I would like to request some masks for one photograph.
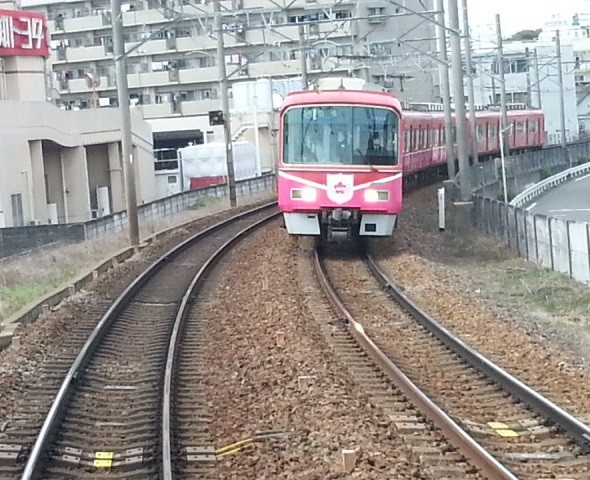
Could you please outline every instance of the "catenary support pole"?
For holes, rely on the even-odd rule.
[[[526,69],[526,74],[527,98],[526,102],[527,108],[532,108],[532,90],[530,74],[530,49],[527,47],[525,47]]]
[[[537,94],[537,108],[541,109],[542,107],[542,98],[541,87],[540,74],[537,50],[535,48],[535,55],[534,60],[536,76]]]
[[[127,212],[128,217],[130,242],[133,247],[139,245],[140,239],[138,220],[136,185],[135,174],[135,167],[133,153],[130,109],[123,28],[120,0],[111,0],[111,6],[113,26],[113,44],[116,72],[117,91],[119,108],[121,114],[122,152],[122,162],[125,176]]]
[[[497,52],[497,57],[498,71],[500,86],[500,99],[501,119],[501,123],[499,135],[499,140],[502,144],[503,151],[505,156],[509,155],[509,146],[508,139],[511,133],[508,127],[507,105],[506,98],[506,88],[504,72],[504,67],[503,46],[501,30],[500,15],[496,13]]]
[[[469,119],[470,133],[471,139],[472,159],[474,164],[478,163],[478,148],[476,122],[475,95],[474,90],[473,79],[474,75],[473,70],[471,48],[471,42],[468,15],[468,11],[467,0],[462,0],[463,21],[464,33],[464,42],[466,69],[468,84]]]
[[[452,124],[451,101],[449,78],[448,56],[446,42],[446,33],[444,13],[444,0],[438,0],[438,11],[437,18],[438,22],[437,29],[437,36],[440,61],[439,66],[439,73],[441,81],[441,95],[444,107],[445,129],[445,141],[447,160],[447,165],[449,180],[454,180],[456,174],[455,159],[452,136]]]
[[[307,46],[305,41],[304,30],[304,25],[299,25],[298,29],[300,48],[299,54],[300,56],[300,66],[302,81],[302,89],[307,89],[308,85],[307,60]]]
[[[560,116],[561,132],[560,139],[561,147],[565,149],[567,145],[566,131],[565,108],[564,93],[563,70],[562,56],[561,52],[560,31],[556,29],[556,47],[558,70],[558,80],[560,96]]]
[[[217,60],[221,94],[221,104],[223,119],[224,136],[226,151],[226,160],[228,176],[228,187],[231,207],[237,206],[232,143],[228,93],[228,79],[226,74],[225,53],[220,4],[220,0],[215,0],[213,3],[215,18],[215,29],[217,37]]]
[[[471,201],[472,197],[472,188],[471,173],[469,165],[467,138],[465,98],[463,79],[463,66],[461,50],[461,38],[459,27],[459,17],[457,0],[448,0],[450,25],[453,85],[458,154],[459,166],[460,188],[461,201],[466,202]]]

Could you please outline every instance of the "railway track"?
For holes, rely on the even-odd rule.
[[[353,259],[324,256],[321,261],[318,253],[315,263],[317,274],[341,318],[336,328],[332,325],[326,336],[373,398],[387,412],[400,435],[404,436],[411,452],[418,452],[424,459],[424,470],[431,472],[434,478],[472,478],[474,465],[478,474],[488,478],[504,478],[537,479],[541,478],[578,479],[590,477],[589,429],[584,423],[570,415],[506,373],[445,330],[413,304],[386,278],[369,255],[364,263]],[[400,396],[413,401],[410,408],[399,400]],[[392,302],[386,292],[396,295],[396,303]],[[375,373],[375,365],[379,365],[379,373]]]
[[[51,396],[58,390],[64,371],[76,356],[75,348],[68,347],[69,357],[63,359],[59,352],[53,352],[55,373],[39,381],[39,392],[45,392],[18,424],[8,427],[18,453],[0,462],[0,478],[122,478],[215,479],[222,454],[211,446],[221,441],[229,453],[242,449],[225,435],[208,433],[212,419],[203,375],[212,374],[204,353],[207,321],[220,319],[208,311],[209,287],[193,277],[197,270],[204,273],[209,260],[201,243],[198,254],[163,255],[166,265],[181,270],[180,278],[165,275],[164,267],[142,290],[114,324],[115,330],[105,337],[86,370],[77,369],[71,380],[74,391],[52,430],[59,434],[38,451],[42,465],[28,477],[23,474],[23,465],[37,434],[51,403]],[[302,254],[299,268],[300,284],[328,342],[368,396],[389,421],[378,426],[382,455],[399,459],[400,471],[412,470],[425,479],[478,479],[482,478],[565,479],[589,478],[587,457],[575,436],[562,433],[568,428],[531,411],[508,393],[499,391],[485,375],[476,373],[445,346],[432,346],[433,335],[416,326],[413,318],[394,306],[362,262],[348,258],[324,258],[325,267],[349,309],[389,357],[405,372],[406,385],[392,381],[392,373],[385,373],[375,364],[385,360],[379,355],[371,357],[354,340],[363,333],[344,312],[328,324],[327,299],[314,287],[309,261]],[[413,401],[408,379],[419,385],[440,407],[431,404],[423,395]],[[206,248],[217,252],[226,239],[244,227],[244,223],[227,236],[217,231],[214,242]],[[301,431],[290,425],[291,440],[305,437],[305,421]],[[75,334],[79,345],[93,330],[86,327]],[[239,455],[224,463],[224,468],[240,468]],[[351,403],[348,395],[340,399],[337,394],[333,400],[342,406]],[[256,435],[243,441],[256,442],[259,431],[250,428]],[[370,469],[370,461],[366,455],[362,464]],[[279,444],[290,452],[286,439]],[[517,433],[516,437],[500,436],[508,432]],[[256,446],[249,451],[258,453],[264,449]],[[431,418],[446,411],[438,421]],[[257,472],[243,478],[258,478]],[[274,456],[267,460],[280,464]],[[304,389],[298,395],[308,395]]]
[[[275,217],[276,209],[270,204],[219,223],[183,242],[153,263],[112,303],[94,330],[84,327],[75,335],[89,338],[76,356],[72,348],[66,352],[57,352],[55,361],[63,371],[63,364],[73,362],[65,378],[58,373],[51,375],[51,362],[36,388],[40,399],[23,414],[23,427],[10,429],[11,442],[0,445],[0,452],[5,452],[1,473],[3,478],[42,479],[107,478],[175,478],[172,464],[179,464],[187,459],[186,418],[182,414],[194,409],[200,398],[183,395],[184,390],[174,383],[177,358],[183,357],[190,362],[199,355],[198,342],[188,341],[185,349],[179,353],[185,319],[191,316],[192,299],[210,269],[232,244],[251,230]],[[199,417],[195,414],[190,423],[194,428],[189,435],[193,443],[204,434],[199,428]],[[44,417],[41,429],[35,431],[35,422]],[[30,411],[37,406],[36,416]],[[172,399],[178,393],[178,402]]]

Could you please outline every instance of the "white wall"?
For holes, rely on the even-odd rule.
[[[0,227],[13,226],[11,195],[20,194],[22,199],[24,224],[36,221],[47,224],[46,205],[46,192],[49,191],[51,203],[57,203],[60,220],[81,221],[90,219],[90,210],[88,204],[88,177],[85,145],[116,144],[121,141],[121,126],[120,113],[117,108],[94,109],[75,111],[65,111],[48,102],[0,101]],[[136,177],[138,185],[138,203],[148,202],[156,199],[151,130],[148,124],[136,115],[132,115],[133,144],[136,155]],[[112,193],[115,199],[124,198],[124,192],[117,191]],[[118,180],[111,186],[121,189],[125,186]],[[49,157],[40,162],[39,151]],[[121,171],[115,171],[115,176],[121,179]]]

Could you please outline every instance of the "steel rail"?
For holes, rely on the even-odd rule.
[[[280,213],[276,212],[246,227],[222,245],[201,267],[187,288],[176,315],[170,339],[166,360],[162,405],[162,428],[161,432],[162,450],[162,460],[161,471],[163,480],[174,480],[172,460],[172,402],[173,380],[180,341],[187,316],[190,310],[191,300],[198,289],[203,283],[206,277],[212,269],[235,243],[262,225],[277,217]]]
[[[43,466],[43,456],[53,439],[59,423],[62,418],[75,386],[79,382],[95,351],[107,333],[113,322],[131,300],[140,290],[166,263],[204,237],[222,228],[230,222],[275,206],[275,201],[247,211],[214,225],[184,241],[163,255],[138,276],[113,303],[97,324],[71,366],[53,402],[25,465],[21,480],[39,480]]]
[[[384,289],[398,302],[425,328],[434,335],[449,348],[459,355],[474,368],[482,372],[531,408],[560,426],[580,444],[586,452],[590,450],[590,428],[582,422],[492,362],[455,336],[415,304],[397,287],[390,281],[371,255],[367,253],[366,258],[368,266]]]
[[[372,359],[392,381],[399,389],[403,391],[422,413],[441,429],[453,445],[480,470],[483,475],[490,480],[517,480],[518,478],[492,456],[426,395],[388,358],[366,334],[362,325],[356,321],[345,307],[330,284],[321,263],[317,249],[314,249],[314,266],[319,281],[323,289],[336,311],[347,319],[349,331]]]

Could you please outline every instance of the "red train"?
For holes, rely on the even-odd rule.
[[[278,170],[278,204],[284,216],[286,229],[293,235],[320,235],[328,240],[366,236],[388,236],[392,234],[397,216],[402,208],[402,184],[405,177],[447,166],[443,111],[427,111],[405,110],[393,94],[379,91],[363,90],[356,79],[339,79],[332,87],[289,93],[281,107]],[[545,142],[543,111],[538,110],[510,110],[508,116],[510,126],[509,147],[511,151],[542,147]],[[482,158],[499,155],[500,111],[480,111],[476,114],[478,153]]]
[[[447,159],[445,145],[445,130],[444,115],[442,111],[417,111],[403,110],[402,115],[402,129],[403,133],[402,152],[404,175],[421,171],[440,165],[446,164]],[[517,152],[542,147],[546,141],[543,111],[538,109],[517,109],[507,111],[509,126],[508,144],[510,152]],[[478,150],[478,156],[483,159],[500,155],[500,110],[478,110],[476,114],[476,130]],[[470,134],[468,141],[470,158],[472,155],[472,142]],[[451,128],[455,133],[455,126]]]

